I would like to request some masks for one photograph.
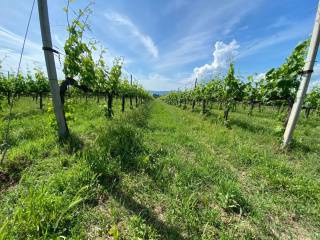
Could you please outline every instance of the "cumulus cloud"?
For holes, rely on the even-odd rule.
[[[215,45],[213,55],[213,59],[212,63],[203,65],[204,66],[194,68],[193,73],[193,78],[204,79],[211,77],[216,74],[217,74],[226,69],[233,60],[238,53],[237,49],[240,47],[236,40],[234,40],[227,44],[221,41],[216,42]]]
[[[258,82],[263,79],[265,78],[266,74],[267,73],[258,73],[260,74],[256,74],[254,77],[254,82]]]
[[[141,32],[140,30],[127,16],[119,14],[119,13],[111,11],[111,12],[106,12],[105,17],[110,21],[116,22],[119,26],[120,25],[127,27],[131,34],[136,37],[147,50],[150,54],[152,57],[157,58],[159,54],[158,52],[158,48],[157,47],[151,38],[151,37]]]
[[[180,84],[177,83],[177,79],[174,79],[176,81],[172,81],[173,79],[172,77],[167,77],[169,76],[164,75],[154,72],[144,75],[138,75],[138,79],[139,79],[141,84],[148,90],[160,90],[169,91],[173,89],[176,89],[180,87]]]

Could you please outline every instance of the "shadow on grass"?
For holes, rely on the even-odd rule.
[[[173,178],[173,174],[170,171],[168,166],[165,162],[163,158],[168,154],[166,150],[162,148],[159,149],[149,154],[148,159],[148,163],[145,169],[145,173],[147,174],[150,179],[152,179],[154,186],[160,191],[164,193],[167,191]]]
[[[84,145],[83,141],[80,138],[80,137],[73,133],[70,133],[68,137],[60,139],[60,141],[59,142],[61,147],[69,154],[73,154],[78,151],[82,149]]]
[[[9,160],[6,158],[3,162],[1,166],[0,167],[4,170],[0,170],[0,192],[4,191],[8,188],[18,183],[21,177],[23,171],[32,164],[31,160],[28,159],[22,156],[19,157],[13,160]]]
[[[158,218],[156,214],[150,209],[144,205],[140,203],[135,200],[130,196],[121,190],[113,188],[110,192],[117,201],[124,207],[128,210],[138,215],[144,219],[148,225],[152,226],[155,229],[160,236],[161,234],[161,239],[172,239],[179,240],[186,239],[181,234],[177,228],[172,226],[169,226]]]
[[[230,121],[230,125],[233,126],[237,126],[245,130],[249,131],[253,133],[259,133],[263,132],[264,133],[273,131],[265,127],[251,124],[250,122],[243,121],[239,119],[231,119]]]
[[[209,110],[211,111],[207,111],[204,115],[203,113],[202,116],[204,120],[208,120],[212,123],[221,123],[222,121],[222,117],[216,112],[212,110]]]
[[[11,159],[5,158],[1,166],[3,170],[0,170],[0,192],[5,190],[9,187],[14,185],[19,182],[23,171],[34,163],[32,159],[39,158],[34,156],[35,155],[30,156],[22,154],[24,155],[19,155]],[[74,134],[70,134],[70,136],[64,139],[60,139],[59,142],[62,149],[68,154],[73,154],[78,151],[82,149],[83,143],[78,136]],[[45,154],[43,157],[44,158],[48,157]],[[9,147],[8,151],[12,150]],[[8,152],[7,154],[6,156],[8,156]]]
[[[5,190],[11,186],[15,185],[19,180],[20,179],[12,176],[11,177],[8,173],[2,172],[0,169],[0,194],[5,191]]]
[[[294,138],[290,144],[289,149],[289,150],[294,151],[301,151],[305,153],[312,152],[310,151],[315,151],[316,153],[317,149],[311,149],[311,147],[304,143],[299,141],[296,141]]]
[[[135,200],[132,196],[125,192],[121,188],[121,182],[123,174],[145,171],[156,183],[163,171],[159,169],[158,158],[166,154],[165,150],[159,150],[153,153],[148,154],[143,141],[143,134],[148,122],[148,109],[138,109],[127,116],[118,120],[114,120],[97,139],[94,148],[86,150],[85,155],[86,160],[92,169],[98,176],[99,181],[102,187],[117,201],[130,212],[140,216],[147,224],[155,229],[162,239],[185,239],[180,233],[178,229],[165,223],[151,209]],[[157,186],[162,189],[165,186]],[[167,184],[166,180],[163,184]]]
[[[137,171],[136,167],[131,169],[125,168],[121,170],[123,172],[118,172],[119,175],[113,171],[114,175],[108,175],[103,177],[103,179],[100,179],[100,184],[105,188],[108,193],[112,195],[114,199],[130,212],[140,216],[144,220],[146,224],[153,228],[161,237],[161,239],[174,239],[179,240],[186,239],[181,234],[178,228],[170,226],[163,221],[159,219],[157,215],[153,210],[141,203],[135,200],[132,196],[125,192],[121,188],[121,175],[124,173]],[[168,187],[168,179],[166,178],[164,179],[162,174],[164,165],[150,162],[148,168],[147,166],[146,172],[155,184],[156,188],[157,188],[163,191]]]
[[[303,117],[302,117],[299,123],[302,125],[308,126],[312,128],[315,128],[319,126],[319,118],[313,118],[307,119]]]
[[[18,113],[13,112],[11,115],[11,119],[21,119],[26,118],[31,116],[35,116],[43,114],[43,110],[37,109],[32,109],[34,110],[30,110],[26,112]],[[10,116],[9,117],[9,113],[5,113],[7,114],[4,114],[2,118],[3,118],[4,122],[5,121],[9,120]]]

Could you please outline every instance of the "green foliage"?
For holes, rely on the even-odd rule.
[[[272,104],[277,105],[285,103],[288,105],[288,111],[292,107],[296,92],[300,82],[299,77],[303,68],[309,42],[309,40],[306,40],[298,45],[290,56],[286,60],[284,64],[278,68],[271,69],[263,78],[257,79],[253,76],[249,76],[246,82],[241,81],[235,74],[234,65],[230,64],[229,70],[224,78],[220,80],[218,76],[206,83],[198,84],[194,89],[190,89],[182,92],[173,92],[162,98],[168,103],[181,106],[181,102],[192,102],[194,108],[197,102],[202,101],[202,112],[206,111],[206,104],[211,103],[218,103],[221,109],[224,105],[224,122],[226,126],[230,127],[230,123],[228,119],[229,112],[236,110],[236,104],[240,102],[250,104],[249,116],[252,114],[255,103],[259,103],[259,110],[261,110],[261,104]],[[316,99],[312,100],[311,94],[306,100],[307,105],[311,105],[315,106]],[[184,110],[188,107],[184,106]]]
[[[120,238],[120,234],[118,229],[116,225],[114,225],[109,229],[108,234],[113,237],[114,240],[119,240]]]
[[[46,93],[50,91],[49,82],[43,71],[42,71],[39,69],[35,69],[35,81],[33,82],[29,74],[29,83],[34,92],[38,94]]]
[[[245,85],[244,88],[244,99],[248,101],[249,102],[253,102],[261,100],[261,95],[259,91],[259,82],[255,81],[254,77],[252,76],[248,76],[248,81]]]
[[[307,95],[304,102],[304,106],[307,108],[318,109],[320,106],[320,86],[315,86]]]
[[[129,85],[128,81],[121,81],[123,60],[119,58],[114,59],[113,65],[109,70],[104,59],[105,50],[102,46],[99,58],[96,62],[93,58],[93,51],[96,51],[96,43],[92,41],[88,43],[83,40],[85,31],[89,29],[89,26],[87,22],[88,18],[91,13],[90,3],[84,10],[79,10],[77,18],[73,19],[72,23],[68,25],[68,29],[69,36],[65,43],[65,47],[64,47],[66,55],[64,62],[64,67],[63,71],[67,78],[76,79],[81,88],[84,88],[99,96],[101,95],[106,96],[107,94],[108,99],[105,114],[109,118],[113,117],[113,105],[114,97],[121,95],[124,97],[126,96],[135,97],[143,99],[147,99],[151,97],[143,90],[134,86]],[[68,15],[68,7],[67,6],[66,11]]]
[[[132,95],[131,86],[129,83],[130,82],[126,79],[123,79],[120,83],[119,90],[119,94],[120,96],[124,96],[127,97]]]
[[[240,82],[235,76],[234,69],[234,65],[230,63],[230,67],[228,71],[227,75],[224,80],[223,87],[223,93],[222,100],[226,103],[224,104],[229,105],[231,104],[239,97],[241,93],[240,88]]]
[[[64,109],[65,117],[67,121],[74,121],[75,119],[74,115],[75,111],[75,107],[76,103],[74,99],[67,99],[67,100],[64,105]],[[47,104],[47,111],[49,115],[49,124],[52,128],[57,129],[57,125],[56,118],[55,118],[53,106],[51,101],[50,100]]]
[[[118,94],[119,92],[120,83],[120,79],[122,72],[122,62],[120,59],[116,59],[114,62],[109,74],[108,81],[107,79],[106,91],[108,94],[113,96]]]
[[[242,85],[240,81],[235,77],[234,69],[234,65],[230,63],[230,67],[226,76],[223,83],[222,96],[222,102],[224,103],[225,107],[225,112],[228,113],[234,105],[236,100],[241,100],[242,92]],[[227,117],[225,113],[225,118],[227,121],[228,117],[228,115]]]
[[[298,45],[294,50],[292,54],[288,57],[283,65],[278,68],[274,68],[267,72],[263,85],[264,101],[281,100],[295,99],[296,92],[299,86],[300,81],[299,77],[300,73],[303,69],[307,52],[307,49],[309,44],[309,40],[306,40]]]
[[[65,43],[64,49],[66,54],[64,62],[64,66],[63,71],[66,77],[79,78],[81,84],[87,87],[91,87],[94,83],[96,77],[95,74],[95,64],[93,59],[92,54],[91,48],[95,50],[94,44],[87,44],[83,39],[84,32],[88,29],[89,26],[86,21],[91,12],[91,8],[87,8],[84,10],[79,10],[78,17],[74,19],[67,29],[69,34],[68,38]]]
[[[68,99],[65,104],[64,111],[65,109],[65,116],[67,121],[74,121],[75,119],[74,115],[75,111],[75,107],[76,103],[74,99]]]

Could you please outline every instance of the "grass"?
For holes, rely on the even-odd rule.
[[[54,130],[50,127],[48,113],[39,111],[35,103],[26,98],[19,100],[15,106],[10,140],[12,147],[5,163],[0,167],[0,171],[6,180],[2,182],[0,197],[0,239],[54,239],[64,236],[71,239],[277,239],[320,239],[320,149],[318,117],[313,116],[308,120],[301,118],[295,136],[295,141],[291,151],[282,151],[279,147],[280,135],[276,127],[282,123],[274,111],[268,108],[261,112],[255,111],[251,118],[242,107],[231,113],[230,128],[226,128],[220,118],[222,112],[215,108],[203,117],[198,111],[183,110],[157,100],[121,115],[120,104],[116,103],[115,119],[109,120],[103,116],[103,106],[90,99],[88,104],[81,103],[75,106],[75,120],[71,121],[72,137],[69,142],[59,143]],[[1,118],[6,117],[3,111]]]

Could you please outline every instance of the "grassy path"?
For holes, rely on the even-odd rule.
[[[312,157],[305,153],[305,159],[295,159],[295,156],[302,156],[303,152],[294,152],[290,154],[282,153],[275,147],[277,142],[273,140],[274,136],[260,132],[254,133],[239,127],[230,130],[217,123],[194,113],[187,112],[155,100],[151,107],[151,112],[148,126],[144,133],[148,156],[149,167],[142,173],[127,174],[118,189],[122,193],[105,205],[110,209],[121,209],[117,223],[125,237],[130,238],[136,236],[147,236],[151,239],[234,239],[239,238],[246,239],[250,238],[255,239],[311,239],[319,237],[320,211],[319,203],[320,197],[319,173],[307,172],[308,166],[303,167],[298,163],[303,160],[311,162]],[[125,226],[132,226],[132,221],[142,227],[140,235],[136,231],[134,227],[128,230]]]
[[[258,239],[320,239],[320,134],[319,127],[315,121],[305,122],[299,125],[296,137],[299,141],[292,152],[281,152],[274,130],[277,120],[270,117],[267,111],[250,118],[240,110],[231,115],[231,130],[225,127],[216,119],[222,113],[215,109],[209,117],[174,107],[157,100],[124,114],[117,112],[115,119],[107,120],[103,115],[103,105],[92,101],[85,105],[78,105],[75,110],[75,120],[70,122],[74,136],[69,143],[59,144],[54,131],[48,123],[48,113],[35,111],[27,99],[18,103],[12,134],[14,145],[5,166],[10,168],[14,174],[18,174],[17,181],[13,186],[0,191],[0,239],[57,239],[61,236],[73,239]]]

